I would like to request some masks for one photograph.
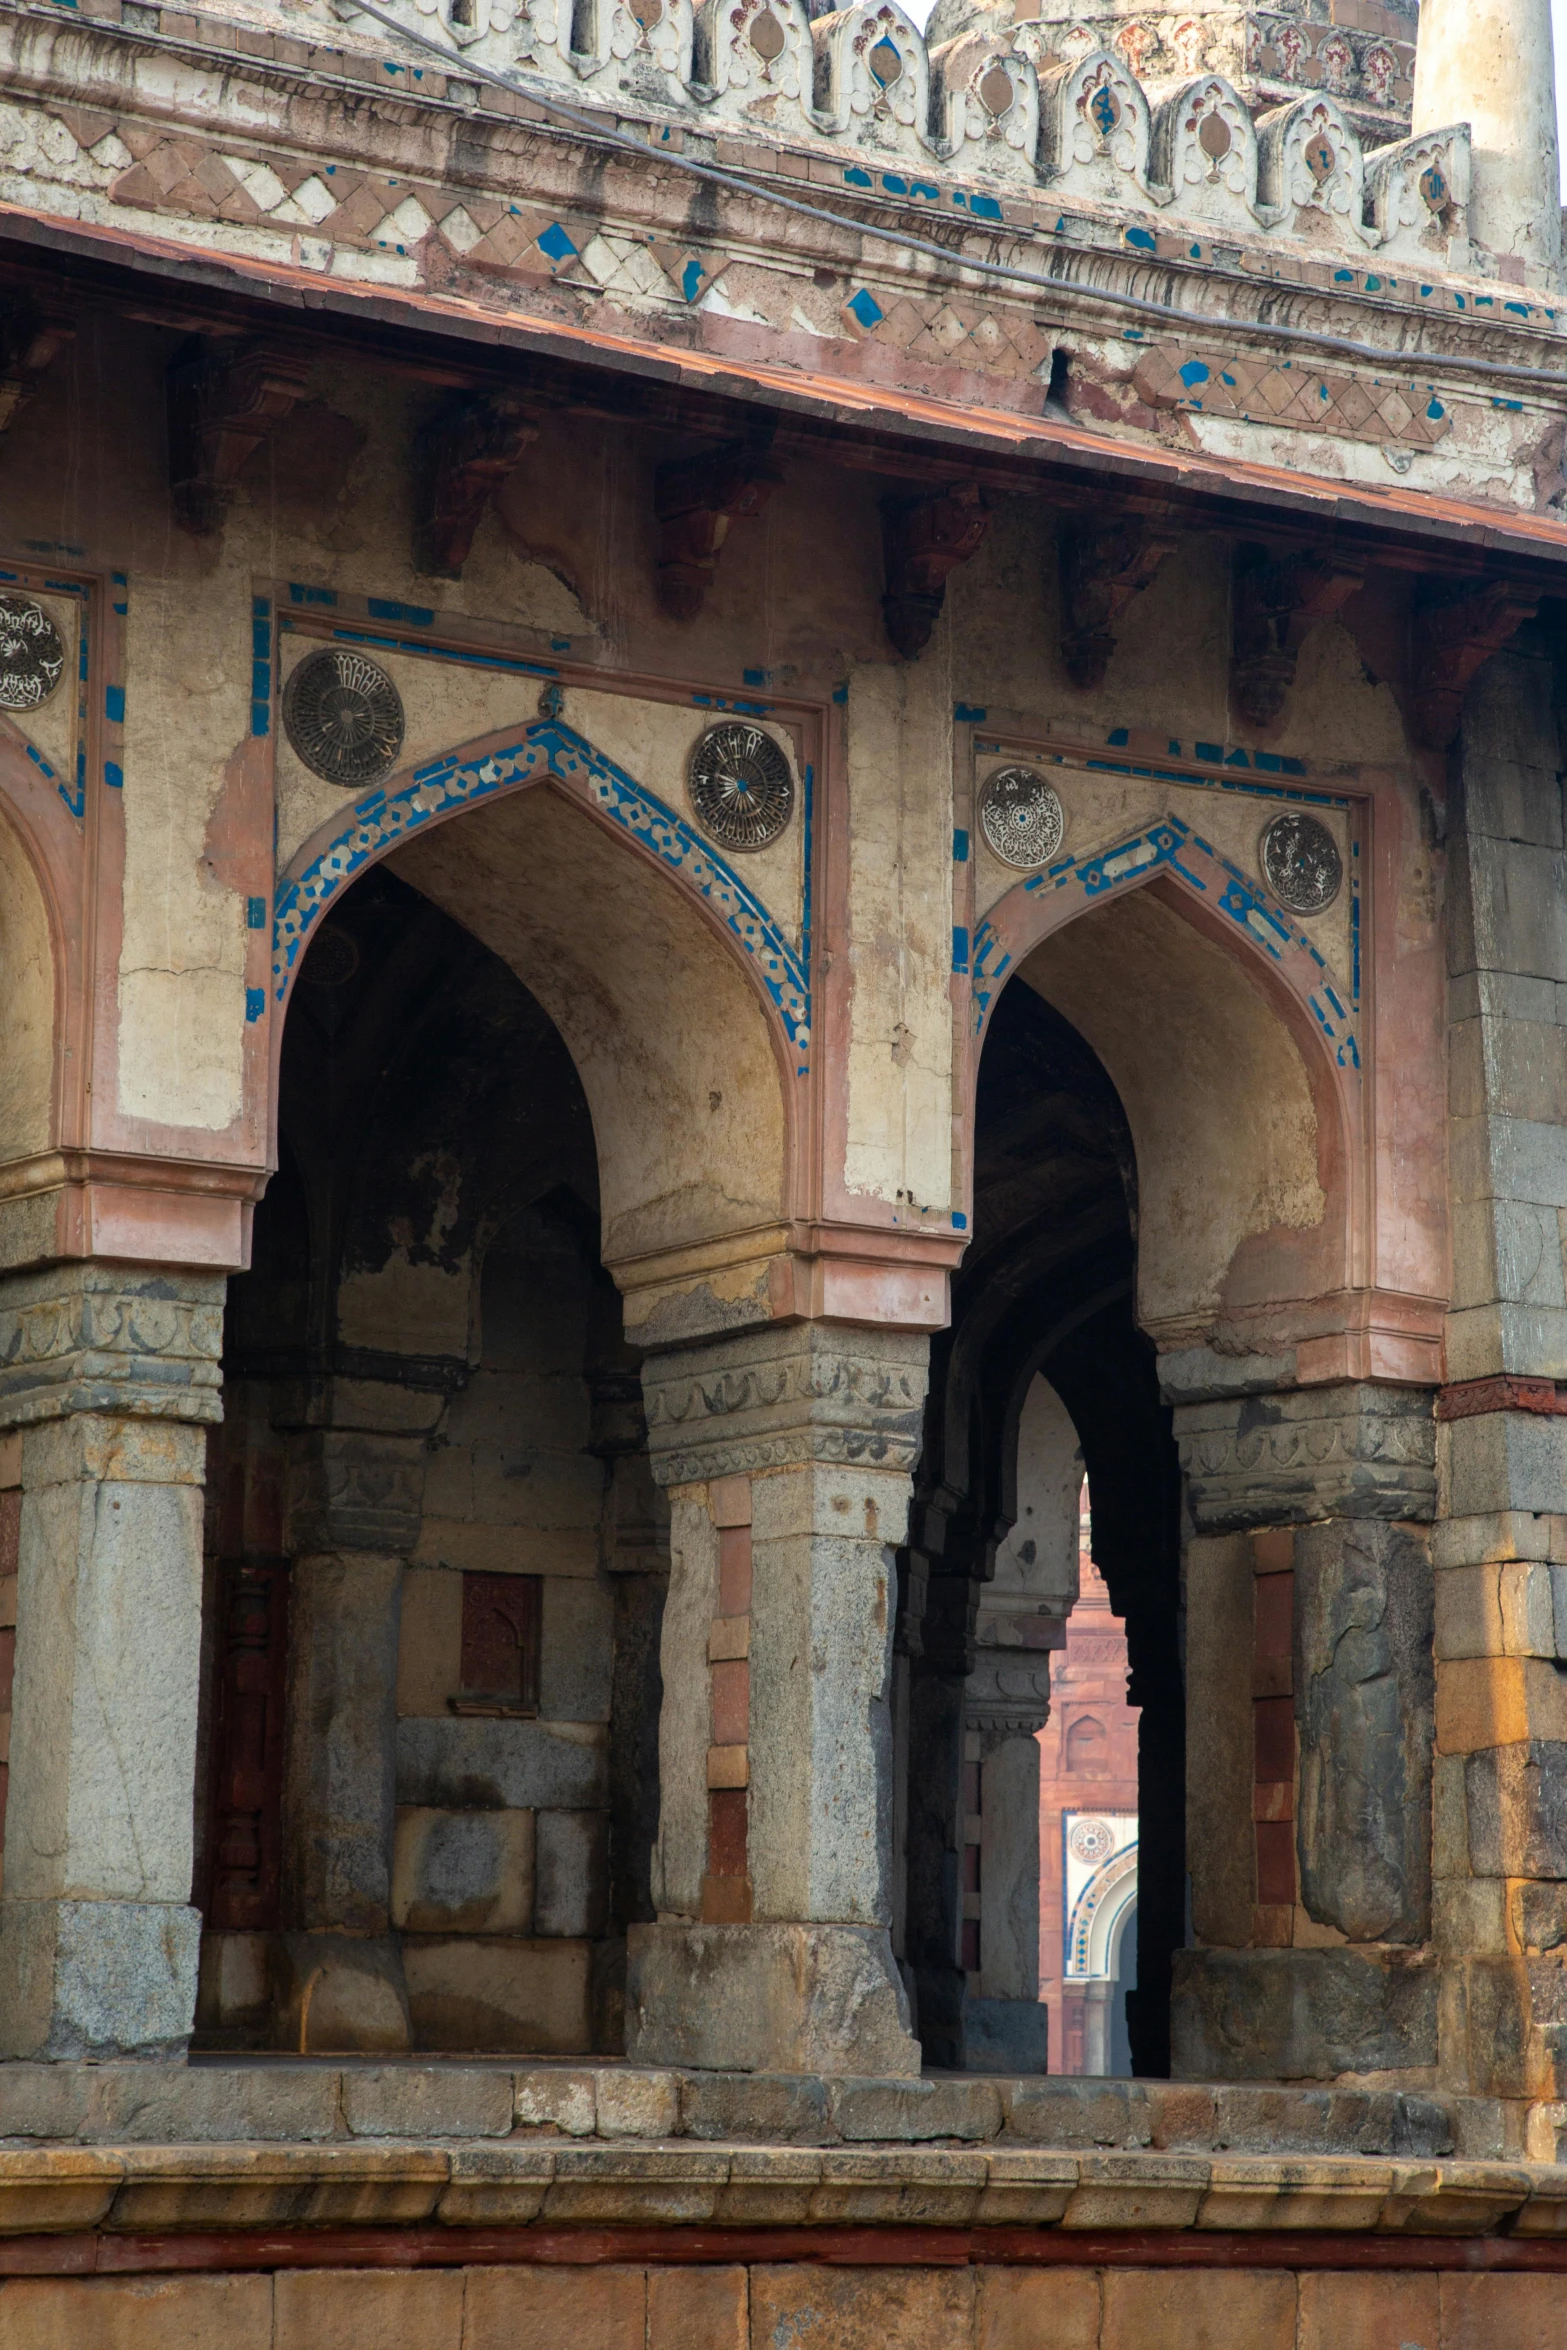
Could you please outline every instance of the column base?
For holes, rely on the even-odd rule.
[[[1048,2008],[1043,2002],[1018,1998],[968,1998],[963,2007],[964,2069],[970,2072],[1013,2076],[1048,2073]]]
[[[921,2051],[910,2030],[907,2000],[885,1929],[836,1924],[687,1925],[633,1925],[628,1936],[626,2055],[634,2063],[729,2071],[911,2077],[920,2072]]]
[[[194,2023],[201,1929],[200,1912],[183,1904],[0,1899],[0,2056],[42,2059],[181,2057]]]
[[[1262,1950],[1201,1949],[1175,1952],[1171,2016],[1173,2077],[1200,2080],[1338,2080],[1356,2074],[1431,2076],[1438,2063],[1439,1971],[1410,1953],[1330,1948]]]

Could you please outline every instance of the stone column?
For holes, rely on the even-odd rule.
[[[16,1525],[15,1660],[0,1925],[0,2055],[45,2058],[182,2054],[194,2019],[201,1918],[190,1904],[201,1617],[202,1491],[207,1424],[218,1419],[224,1280],[79,1262],[0,1281],[0,1431],[0,1505]]]
[[[991,1585],[983,1590],[976,1628],[976,1661],[965,1686],[965,1767],[977,1777],[979,1803],[966,1831],[978,1844],[978,1890],[965,1898],[965,1915],[977,1918],[978,1968],[969,1974],[963,2015],[964,2069],[1012,2075],[1048,2070],[1048,2009],[1039,2001],[1040,1815],[1040,1756],[1035,1734],[1050,1716],[1050,1668],[1046,1637],[1059,1645],[1065,1631],[1059,1619],[1005,1613],[1019,1606],[1019,1595]],[[1024,1629],[1041,1635],[1037,1645],[1022,1643]]]
[[[799,1325],[763,1328],[646,1361],[643,1373],[654,1474],[671,1497],[671,1579],[662,1632],[661,1815],[655,1866],[656,1923],[632,1927],[628,1950],[627,2053],[636,2060],[746,2070],[912,2075],[920,2063],[890,1942],[892,1807],[889,1699],[894,1549],[904,1538],[926,1377],[927,1340],[897,1332]]]
[[[1567,1204],[1567,878],[1554,663],[1547,643],[1527,631],[1482,671],[1466,702],[1450,812],[1449,1050],[1453,1295],[1439,1423],[1440,1515],[1436,1531],[1436,1935],[1444,1966],[1443,2062],[1454,2085],[1533,2104],[1528,2151],[1559,2160],[1567,2133],[1567,1297],[1562,1260]]]
[[[1473,182],[1468,210],[1471,236],[1497,260],[1502,275],[1537,284],[1554,284],[1561,262],[1561,208],[1550,0],[1421,0],[1411,126],[1416,133],[1468,122],[1473,138]]]
[[[1194,1537],[1187,1555],[1188,1838],[1197,1947],[1177,1954],[1172,2015],[1175,2072],[1183,2077],[1336,2079],[1363,2073],[1427,2083],[1438,2060],[1438,1972],[1431,1953],[1432,1580],[1429,1529],[1435,1497],[1433,1400],[1427,1391],[1363,1384],[1192,1399],[1189,1383],[1174,1416]]]
[[[406,2049],[410,2044],[407,1992],[390,1914],[397,1752],[396,1685],[403,1563],[418,1539],[423,1483],[424,1433],[336,1426],[299,1431],[290,1442],[288,1514],[290,1552],[288,1735],[283,1804],[283,1971],[281,2027],[285,2044],[309,2052]],[[397,1392],[405,1417],[438,1411],[440,1399]]]

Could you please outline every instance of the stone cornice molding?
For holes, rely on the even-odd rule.
[[[82,1261],[0,1279],[0,1428],[14,1428],[81,1414],[212,1423],[222,1418],[220,1363],[225,1283],[221,1276],[135,1270]]]
[[[919,1452],[927,1374],[928,1340],[908,1332],[793,1324],[748,1330],[685,1352],[648,1356],[642,1371],[653,1476],[665,1487],[816,1463],[838,1463],[907,1473]]]
[[[1346,1383],[1176,1406],[1174,1427],[1190,1508],[1199,1532],[1208,1533],[1347,1517],[1430,1521],[1436,1508],[1434,1393],[1428,1388]]]

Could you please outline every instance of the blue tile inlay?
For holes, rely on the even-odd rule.
[[[811,1011],[808,951],[797,952],[758,897],[726,861],[673,810],[561,721],[544,719],[527,726],[517,742],[481,758],[444,758],[415,770],[411,780],[390,793],[378,788],[353,805],[349,826],[301,872],[281,885],[275,901],[273,985],[280,1001],[314,922],[338,892],[391,844],[467,805],[548,775],[580,787],[599,809],[708,900],[754,963],[803,1061],[810,1047]]]

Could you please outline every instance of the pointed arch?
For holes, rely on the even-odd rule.
[[[276,891],[272,996],[282,1011],[313,933],[341,892],[381,859],[505,960],[551,1016],[575,1062],[590,1105],[599,1157],[604,1259],[625,1291],[646,1291],[649,1313],[679,1315],[694,1290],[728,1320],[767,1317],[767,1262],[784,1243],[812,1043],[808,911],[798,947],[741,874],[669,804],[559,719],[547,716],[446,752],[354,801],[301,847]],[[274,1018],[274,1065],[283,1022]]]
[[[1369,1211],[1364,1053],[1361,1040],[1358,970],[1336,975],[1313,938],[1265,888],[1176,815],[1168,814],[1110,849],[1058,862],[1014,885],[976,927],[972,953],[971,1084],[995,1001],[1021,969],[1080,1028],[1108,1066],[1131,1116],[1146,1209],[1139,1252],[1139,1320],[1165,1344],[1183,1344],[1218,1313],[1266,1311],[1271,1302],[1336,1295],[1365,1286]],[[1191,941],[1187,964],[1207,954],[1208,972],[1187,971],[1188,998],[1151,992],[1134,1006],[1126,1000],[1136,956],[1117,957],[1106,934],[1100,961],[1081,966],[1076,1001],[1051,989],[1063,974],[1067,927],[1083,921],[1130,931],[1122,944],[1139,948],[1144,983],[1161,968],[1152,934],[1161,908],[1165,938],[1176,943],[1173,914]],[[1231,1231],[1203,1236],[1208,1261],[1173,1270],[1186,1230],[1202,1215],[1192,1200],[1225,1170],[1227,1136],[1236,1166],[1251,1164],[1255,1196],[1237,1203]],[[1186,1038],[1205,1037],[1214,1092],[1198,1119],[1172,1052],[1148,1090],[1148,1062],[1162,1024],[1184,1012]],[[1160,1226],[1161,1211],[1175,1199],[1177,1179],[1170,1173],[1172,1106],[1200,1128],[1200,1154],[1179,1175],[1187,1195]],[[1238,1034],[1249,1022],[1252,1063],[1275,1081],[1273,1099],[1250,1093],[1238,1057],[1225,1064],[1225,1023]],[[1118,1061],[1110,1031],[1115,1006],[1136,1047]],[[1276,1115],[1289,1148],[1270,1147],[1260,1121]],[[1226,988],[1215,947],[1233,968],[1234,986]],[[1141,1057],[1145,1084],[1142,1101],[1133,1064]],[[1351,940],[1358,939],[1358,908],[1352,903]]]

